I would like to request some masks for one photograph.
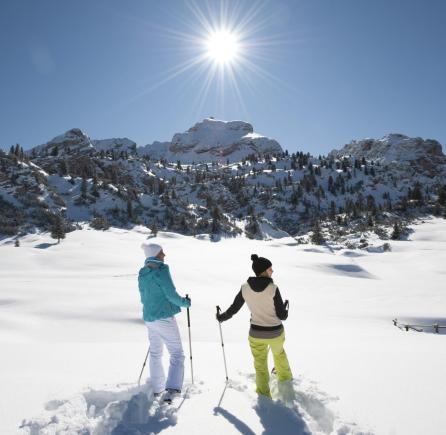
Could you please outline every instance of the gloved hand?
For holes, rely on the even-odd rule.
[[[187,296],[183,298],[184,305],[187,309],[188,308],[191,306],[191,300],[189,296]]]
[[[223,315],[224,314],[219,312],[216,314],[216,318],[220,323],[224,321],[225,320],[226,320]]]

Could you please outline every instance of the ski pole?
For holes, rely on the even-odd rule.
[[[189,307],[187,307],[187,314],[188,330],[189,342],[190,358],[191,370],[191,374],[192,384],[194,384],[193,370],[192,357],[191,335],[190,320],[190,316]],[[189,297],[187,293],[186,295],[186,299],[189,299]]]
[[[145,357],[143,365],[139,376],[138,383],[138,387],[140,386],[140,382],[143,372],[144,369],[146,364],[150,349],[150,347],[149,347]]]
[[[228,376],[226,360],[225,353],[223,338],[222,331],[221,323],[219,320],[219,326],[221,341],[222,348],[223,354],[224,363],[226,379],[226,382],[228,382]],[[220,307],[218,306],[216,307],[217,311],[217,316],[220,312]]]

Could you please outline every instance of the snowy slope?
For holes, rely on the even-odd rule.
[[[175,403],[179,410],[161,408],[137,393],[150,390],[150,382],[138,390],[136,383],[147,348],[147,340],[136,283],[136,275],[143,258],[139,245],[147,236],[147,230],[74,231],[58,246],[48,236],[30,235],[21,238],[21,247],[15,248],[9,239],[3,239],[0,248],[0,337],[2,352],[0,363],[0,422],[2,434],[14,434],[24,418],[22,433],[110,433],[113,427],[121,427],[115,433],[134,433],[138,427],[145,433],[208,434],[211,427],[214,434],[301,434],[307,432],[325,434],[372,433],[386,435],[441,435],[446,425],[442,386],[446,384],[444,335],[400,331],[392,325],[392,319],[445,323],[444,265],[446,258],[446,220],[434,219],[416,226],[410,242],[392,242],[392,252],[377,254],[304,245],[296,246],[292,238],[261,242],[239,238],[212,243],[204,239],[161,233],[155,240],[164,246],[178,291],[192,295],[191,315],[195,385],[190,387],[189,365],[186,358],[186,395]],[[232,319],[222,325],[231,384],[224,392],[224,373],[218,327],[214,317],[215,305],[228,306],[250,271],[249,255],[255,252],[271,258],[275,272],[274,277],[284,296],[290,299],[290,316],[285,325],[287,335],[286,348],[295,377],[296,398],[286,407],[276,402],[257,400],[254,390],[252,361],[247,341],[249,314],[245,307]],[[187,332],[185,312],[178,319],[187,354]],[[149,414],[138,411],[142,405]]]

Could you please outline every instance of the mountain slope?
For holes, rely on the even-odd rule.
[[[214,239],[242,234],[255,238],[278,238],[288,235],[299,236],[307,233],[317,221],[323,221],[329,238],[347,242],[348,233],[365,234],[374,233],[384,240],[390,236],[389,227],[420,214],[446,215],[446,173],[445,158],[438,143],[392,135],[376,141],[368,140],[353,142],[342,149],[317,158],[302,152],[293,153],[253,154],[237,163],[218,162],[189,164],[169,163],[164,160],[168,144],[158,143],[157,148],[163,157],[161,161],[141,155],[130,140],[109,140],[100,142],[101,150],[96,150],[87,135],[78,130],[50,142],[48,148],[41,154],[26,156],[15,150],[8,154],[0,154],[0,196],[6,205],[0,214],[0,231],[9,234],[34,230],[36,226],[47,230],[61,219],[68,229],[79,222],[89,221],[97,228],[106,228],[110,225],[124,227],[140,224],[150,226],[153,230],[162,229],[191,235],[208,234]],[[239,136],[239,144],[255,135],[248,123],[210,121],[179,137],[177,142],[209,155],[215,147],[228,147]],[[221,129],[220,142],[211,134],[216,128]],[[54,153],[54,143],[60,144]]]

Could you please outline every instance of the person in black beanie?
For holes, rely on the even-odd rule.
[[[253,357],[256,374],[256,389],[257,393],[271,398],[269,383],[269,373],[267,361],[269,347],[272,351],[275,367],[279,383],[287,382],[292,380],[292,375],[287,356],[283,347],[285,336],[282,321],[288,317],[288,301],[283,302],[279,289],[271,278],[273,271],[271,262],[267,259],[254,254],[251,257],[253,270],[256,276],[250,278],[242,285],[231,306],[224,313],[217,313],[217,321],[222,322],[228,320],[239,311],[246,301],[251,314],[250,327],[248,339]]]

